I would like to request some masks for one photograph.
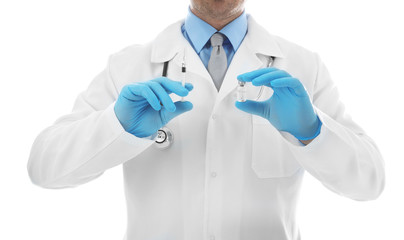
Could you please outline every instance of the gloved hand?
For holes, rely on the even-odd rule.
[[[313,139],[319,134],[321,127],[321,122],[315,113],[309,97],[304,87],[300,81],[289,74],[285,71],[271,67],[257,70],[239,75],[238,80],[246,82],[251,82],[255,86],[263,86],[271,87],[274,92],[270,98],[264,101],[254,101],[248,100],[245,102],[236,102],[236,107],[240,110],[266,118],[274,127],[280,131],[286,131],[293,135],[300,140],[308,140]]]
[[[169,95],[171,92],[182,97],[186,96],[193,88],[192,84],[186,83],[184,88],[181,84],[181,82],[173,81],[165,77],[161,77],[149,81],[130,84],[123,87],[115,104],[114,109],[116,115],[121,124],[126,131],[138,137],[146,137],[156,133],[159,129],[167,124],[170,120],[179,115],[192,109],[193,107],[192,103],[188,101],[182,102],[181,101],[173,102]]]

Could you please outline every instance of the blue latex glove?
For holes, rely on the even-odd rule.
[[[298,79],[294,78],[287,72],[276,68],[265,68],[238,75],[238,80],[246,82],[251,82],[255,86],[263,86],[271,87],[274,92],[270,98],[264,101],[254,101],[248,100],[245,102],[236,102],[235,107],[248,113],[255,114],[267,119],[274,127],[280,131],[286,131],[293,135],[300,140],[307,140],[314,139],[320,132],[321,126],[321,122],[315,113],[309,97],[303,85]]]
[[[173,93],[183,97],[188,95],[188,94],[193,88],[192,84],[186,83],[184,88],[181,84],[181,82],[173,81],[165,77],[161,77],[149,81],[130,84],[123,87],[115,104],[114,109],[116,115],[121,124],[126,131],[138,137],[145,137],[150,136],[157,132],[162,127],[166,125],[170,120],[179,115],[192,109],[193,107],[192,103],[188,101],[180,102],[182,101],[173,102],[169,95],[169,94]]]

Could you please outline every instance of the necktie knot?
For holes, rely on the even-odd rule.
[[[221,46],[223,43],[224,39],[224,35],[220,33],[216,32],[218,33],[213,34],[210,39],[210,42],[212,47]]]

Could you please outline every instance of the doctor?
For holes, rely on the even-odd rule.
[[[378,197],[384,188],[384,170],[382,158],[375,144],[344,110],[336,88],[319,56],[312,52],[269,33],[244,12],[244,0],[192,0],[187,18],[169,26],[153,41],[147,44],[130,46],[111,56],[106,69],[97,76],[85,91],[78,96],[72,112],[60,118],[38,136],[32,147],[28,168],[32,182],[44,188],[62,188],[78,186],[99,177],[106,170],[122,164],[123,168],[128,217],[127,240],[231,240],[296,240],[301,238],[294,216],[303,175],[306,171],[322,182],[325,187],[336,193],[355,200],[370,200]],[[161,148],[154,138],[161,127],[168,128],[173,138],[168,148]],[[243,82],[247,101],[237,101],[238,81]]]

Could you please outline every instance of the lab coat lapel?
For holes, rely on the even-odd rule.
[[[191,45],[185,39],[186,43],[184,45],[185,53],[186,57],[185,59],[187,70],[188,71],[196,74],[200,76],[205,80],[213,87],[215,88],[213,81],[208,71],[204,65],[200,58]]]
[[[188,41],[184,37],[181,31],[181,27],[184,21],[185,20],[181,20],[171,25],[161,32],[153,42],[151,57],[151,63],[162,63],[170,60],[170,66],[176,67],[180,70],[182,66],[183,61],[185,60],[187,72],[192,72],[200,76],[204,79],[211,82],[212,80],[207,70],[197,54]],[[214,88],[213,82],[208,84],[211,84]],[[181,80],[179,79],[171,79],[174,80]],[[183,58],[185,53],[185,59]]]

